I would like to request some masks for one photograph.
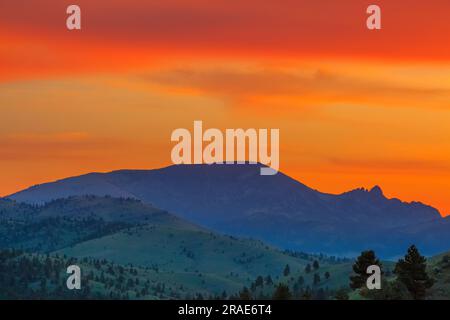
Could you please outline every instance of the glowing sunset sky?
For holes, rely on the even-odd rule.
[[[191,128],[194,120],[203,120],[204,127],[231,128],[281,128],[280,170],[310,186],[325,192],[340,193],[354,188],[381,185],[387,196],[420,201],[435,206],[444,214],[450,214],[450,4],[448,0],[410,1],[254,0],[239,1],[173,0],[142,1],[138,0],[103,0],[89,1],[26,0],[0,2],[0,195],[6,195],[34,184],[94,171],[107,171],[126,168],[154,168],[170,164],[171,131],[181,127]],[[382,7],[382,31],[368,31],[365,24],[367,6],[374,2]],[[82,8],[82,31],[68,31],[65,25],[66,7],[76,3]]]

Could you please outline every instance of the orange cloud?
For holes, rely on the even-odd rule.
[[[401,83],[391,83],[389,77],[374,79],[363,72],[356,76],[342,73],[317,68],[310,70],[292,67],[288,70],[277,68],[234,68],[229,66],[225,68],[200,69],[196,67],[163,71],[158,71],[142,76],[143,80],[151,84],[155,84],[165,87],[189,90],[194,93],[220,97],[237,105],[254,106],[260,108],[265,105],[274,107],[291,106],[291,108],[318,106],[323,106],[329,103],[337,104],[341,103],[374,105],[409,106],[424,107],[449,108],[448,101],[450,101],[450,84],[435,83],[435,87],[424,88],[424,86]]]
[[[37,133],[13,134],[7,135],[0,137],[0,157],[2,162],[12,161],[17,162],[28,162],[30,158],[36,161],[49,161],[69,159],[75,161],[81,157],[95,159],[95,154],[99,155],[106,150],[111,148],[119,142],[112,139],[93,137],[84,132],[58,132],[60,133],[46,134]]]
[[[288,58],[331,57],[404,61],[450,61],[450,21],[447,14],[450,10],[450,3],[445,0],[434,0],[430,3],[417,0],[377,1],[382,8],[383,29],[379,31],[370,31],[365,28],[366,9],[370,2],[363,0],[335,1],[286,0],[282,1],[269,0],[263,2],[254,0],[242,1],[169,0],[145,2],[133,0],[97,1],[80,0],[76,2],[82,9],[82,31],[68,31],[65,27],[65,9],[69,3],[51,0],[3,1],[0,8],[0,65],[4,80],[21,74],[41,77],[47,73],[56,74],[79,72],[116,71],[139,66],[151,64],[156,60],[162,62],[182,56],[209,57],[269,57]]]

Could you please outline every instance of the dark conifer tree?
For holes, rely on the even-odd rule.
[[[319,274],[315,273],[314,275],[313,282],[314,286],[316,286],[320,283],[321,279]]]
[[[314,260],[313,265],[314,270],[318,270],[320,266],[318,261],[316,260]]]
[[[288,264],[287,263],[283,271],[283,275],[286,277],[289,276],[290,272],[290,268]]]
[[[251,293],[247,287],[244,287],[242,291],[239,292],[239,298],[242,300],[251,300],[252,298]]]
[[[291,299],[292,295],[288,286],[282,283],[280,283],[276,288],[276,290],[275,290],[272,298],[275,300],[287,300]]]
[[[374,251],[370,250],[368,251],[363,251],[356,261],[353,267],[353,271],[355,275],[350,276],[350,287],[353,289],[358,289],[366,285],[367,278],[371,275],[367,273],[367,268],[371,265],[377,265],[381,267],[381,263],[376,257]]]
[[[265,279],[266,285],[272,285],[273,283],[273,281],[270,275],[267,275]]]
[[[255,281],[255,286],[258,287],[262,287],[264,285],[264,281],[262,276],[258,276],[256,280]]]
[[[298,281],[297,279],[297,283],[298,283],[300,287],[304,285],[305,280],[304,280],[303,276],[299,276]]]
[[[309,262],[305,268],[305,272],[307,273],[310,273],[311,271],[311,264],[310,266]]]
[[[426,290],[432,287],[435,281],[429,277],[426,271],[426,257],[421,256],[416,246],[412,245],[408,250],[408,251],[404,258],[399,260],[395,267],[394,272],[397,276],[397,280],[405,285],[408,290],[411,294],[413,298],[417,300],[426,298]]]

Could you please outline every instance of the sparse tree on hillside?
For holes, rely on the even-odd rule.
[[[320,282],[321,281],[320,277],[321,276],[317,273],[314,274],[313,282],[314,286],[318,285]]]
[[[305,268],[305,272],[308,273],[312,272],[311,271],[311,265],[308,263]]]
[[[395,267],[394,272],[397,276],[398,281],[404,284],[415,300],[424,299],[426,295],[426,290],[432,287],[435,281],[429,277],[426,271],[426,257],[421,256],[416,246],[412,245],[408,250],[408,251],[404,258],[399,260]]]
[[[290,272],[290,268],[288,264],[287,263],[283,271],[283,275],[286,277],[289,276]]]
[[[242,300],[250,300],[252,299],[251,294],[248,288],[246,287],[245,286],[241,292],[239,292],[239,298]]]
[[[258,276],[256,280],[255,281],[255,286],[258,287],[263,287],[264,281],[262,276]]]
[[[275,300],[287,300],[291,299],[292,295],[288,286],[282,283],[281,283],[277,286],[272,298]]]
[[[303,276],[299,276],[299,277],[297,281],[297,283],[300,285],[298,286],[303,286],[305,281],[304,280]]]
[[[267,275],[265,279],[266,285],[272,285],[273,283],[273,281],[270,275]]]
[[[314,270],[318,270],[320,266],[318,261],[316,260],[314,260],[313,265]]]

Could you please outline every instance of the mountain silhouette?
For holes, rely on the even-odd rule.
[[[233,235],[258,238],[283,248],[337,255],[354,255],[367,248],[374,249],[383,257],[393,257],[402,253],[408,245],[415,242],[427,255],[449,250],[450,221],[442,217],[436,209],[418,202],[405,203],[398,199],[389,199],[385,197],[380,187],[376,186],[369,190],[361,188],[337,195],[323,193],[310,188],[280,172],[273,176],[260,176],[259,171],[260,164],[244,164],[224,165],[214,164],[210,165],[181,165],[152,170],[122,170],[105,173],[92,173],[31,187],[7,197],[19,202],[42,204],[55,199],[78,195],[91,195],[135,198],[159,208],[172,212],[185,219],[217,231]]]

